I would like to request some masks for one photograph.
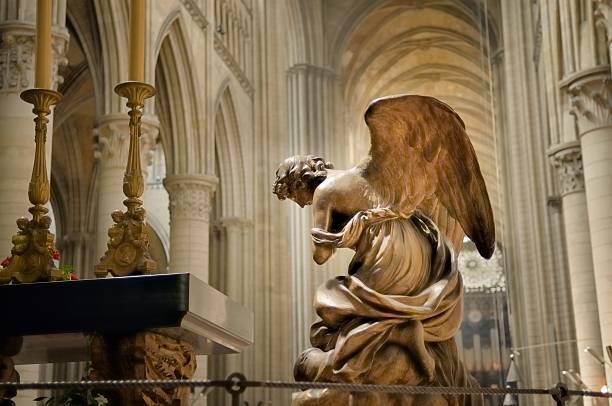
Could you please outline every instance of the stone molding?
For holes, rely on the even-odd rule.
[[[223,42],[219,37],[219,35],[215,33],[214,38],[214,46],[215,50],[222,60],[234,75],[242,87],[249,96],[252,97],[254,93],[254,89],[251,83],[246,74],[239,65],[231,53],[226,47]]]
[[[205,16],[198,5],[195,0],[181,0],[181,2],[192,18],[196,24],[204,31],[208,25],[208,23]]]
[[[216,176],[206,175],[170,175],[165,178],[163,183],[169,195],[169,207],[171,219],[191,219],[208,221],[211,207],[211,200],[219,180]]]
[[[0,92],[18,93],[33,86],[35,54],[35,24],[13,22],[15,23],[5,23],[0,25]],[[64,80],[58,73],[59,67],[67,63],[66,53],[69,36],[66,31],[53,31],[53,49],[52,86],[55,90],[60,83]]]
[[[99,120],[94,132],[97,137],[96,155],[105,167],[119,167],[123,168],[126,167],[129,148],[129,118],[127,114],[114,114],[105,116]],[[141,156],[141,165],[144,173],[153,160],[153,155],[159,130],[159,122],[155,116],[146,115],[142,117],[141,126],[140,148]]]
[[[549,151],[549,156],[552,164],[556,171],[559,183],[561,196],[565,196],[572,193],[585,192],[585,187],[581,149],[579,141],[575,141],[559,145]]]
[[[575,115],[577,119],[580,136],[588,132],[599,129],[612,126],[612,83],[610,75],[610,66],[603,66],[589,71],[582,75],[577,75],[577,77],[569,83],[568,91],[571,109],[571,114]]]

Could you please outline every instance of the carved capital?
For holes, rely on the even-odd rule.
[[[169,208],[172,219],[191,219],[204,220],[208,221],[210,212],[211,202],[218,180],[215,176],[205,175],[171,175],[164,178],[164,185],[168,192],[170,201]]]
[[[96,155],[102,162],[104,166],[112,168],[125,168],[127,163],[129,147],[129,117],[125,114],[115,114],[105,116],[99,121],[94,133],[97,137],[96,150]],[[155,146],[159,131],[159,122],[155,116],[144,116],[142,119],[140,143],[141,161],[141,166],[145,173],[147,167],[152,163]]]
[[[582,156],[580,146],[578,141],[560,145],[550,150],[549,154],[551,162],[556,171],[558,177],[561,195],[565,196],[572,193],[584,192],[585,188],[583,170]]]
[[[235,76],[238,81],[244,90],[248,95],[252,97],[254,93],[254,89],[246,73],[232,54],[227,48],[218,34],[215,34],[214,41],[214,48],[217,53],[226,65],[231,71]]]
[[[34,37],[33,33],[7,32],[3,32],[0,38],[0,91],[6,91],[19,92],[23,89],[29,88],[32,81],[32,71],[34,63]]]
[[[8,23],[0,25],[0,92],[9,92],[18,93],[28,88],[34,87],[33,76],[35,48],[35,25],[27,23]],[[59,67],[67,63],[66,50],[69,36],[65,31],[55,31],[53,35],[53,52],[52,81],[54,90],[64,80],[58,73]]]
[[[577,118],[580,136],[588,132],[601,128],[612,126],[612,84],[610,76],[609,67],[605,67],[596,69],[586,75],[581,76],[571,82],[568,89],[570,101],[571,111]]]

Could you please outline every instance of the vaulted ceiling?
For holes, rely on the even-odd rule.
[[[341,7],[348,1],[324,2],[328,9],[323,13],[328,37],[332,43],[328,60],[338,73],[347,110],[346,127],[350,135],[354,161],[366,155],[369,145],[368,135],[362,116],[370,101],[379,97],[396,94],[421,94],[436,97],[451,105],[463,119],[477,154],[497,219],[501,219],[499,169],[491,89],[490,43],[494,48],[498,40],[495,24],[491,22],[491,14],[496,10],[488,10],[485,2],[462,0],[404,0],[351,2],[354,6],[348,10]]]

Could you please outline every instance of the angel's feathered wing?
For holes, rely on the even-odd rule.
[[[432,97],[406,95],[379,99],[373,102],[366,111],[365,120],[371,135],[370,157],[360,166],[363,174],[383,204],[405,214],[415,209],[420,209],[434,220],[442,232],[448,236],[456,247],[461,244],[462,233],[457,224],[474,243],[482,256],[488,258],[493,254],[495,240],[495,228],[491,206],[475,152],[467,135],[463,121],[448,105]]]

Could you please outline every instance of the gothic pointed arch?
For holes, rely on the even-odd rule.
[[[119,83],[127,79],[124,74],[128,69],[127,63],[128,59],[127,49],[128,33],[128,15],[127,2],[119,2],[103,0],[96,0],[94,3],[95,13],[99,29],[101,48],[103,57],[101,63],[103,89],[103,94],[108,95],[104,99],[103,112],[107,114],[122,111],[124,102],[121,98],[114,93],[114,87]]]
[[[102,65],[103,57],[102,40],[96,14],[94,8],[84,2],[70,2],[66,10],[67,27],[71,35],[72,41],[78,41],[79,47],[82,51],[84,59],[81,63],[80,69],[82,70],[86,67],[89,71],[93,82],[93,90],[96,101],[103,99],[104,85],[104,69]],[[104,112],[102,103],[96,104],[96,114],[101,116]],[[69,77],[64,77],[64,87],[67,80],[73,78],[74,74]]]
[[[320,0],[289,0],[287,3],[287,13],[289,22],[292,28],[290,32],[290,65],[304,63],[320,65],[324,64],[323,57],[325,51],[323,23],[323,13],[324,3]]]
[[[207,137],[203,120],[199,115],[203,103],[196,89],[191,62],[193,58],[188,47],[180,16],[176,16],[168,28],[160,45],[155,72],[157,94],[155,102],[156,112],[160,121],[160,135],[166,158],[167,172],[171,174],[180,173],[204,173],[206,144]]]
[[[228,288],[228,277],[227,258],[241,255],[240,248],[229,243],[227,233],[228,229],[240,229],[248,225],[247,204],[247,186],[243,152],[235,106],[229,84],[225,83],[217,96],[214,123],[215,153],[215,174],[219,180],[216,192],[211,205],[210,272],[211,284],[219,290],[226,292]],[[234,268],[233,272],[240,272]]]
[[[223,189],[224,198],[221,215],[226,218],[233,217],[246,217],[246,174],[244,165],[245,161],[241,141],[236,110],[230,86],[226,83],[220,93],[215,104],[215,120],[214,125],[215,133],[215,151],[219,182],[219,187]]]

